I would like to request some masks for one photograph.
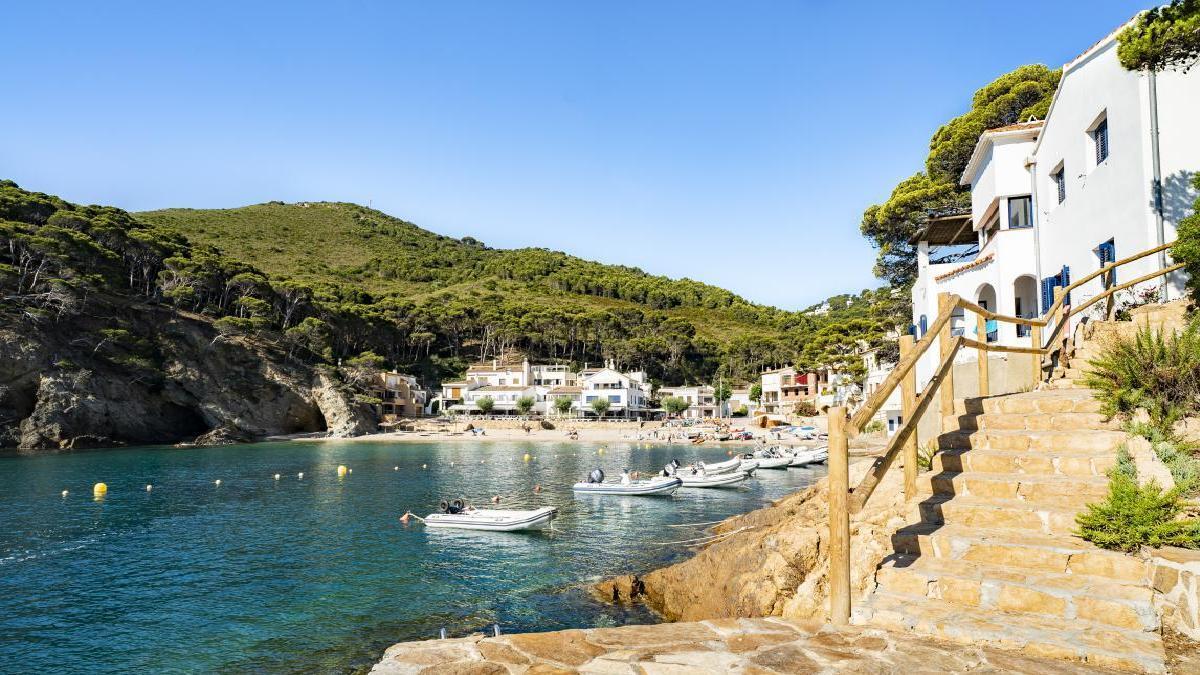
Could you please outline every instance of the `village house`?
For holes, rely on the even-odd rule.
[[[621,372],[617,370],[614,362],[608,361],[603,368],[594,369],[586,368],[580,373],[581,400],[582,405],[579,411],[583,416],[595,416],[592,406],[594,401],[600,397],[609,400],[609,408],[604,417],[645,418],[653,414],[649,406],[650,400],[650,385],[644,372],[640,371]]]
[[[895,363],[881,361],[879,357],[879,348],[865,350],[861,353],[866,371],[862,393],[864,400],[870,397],[888,377],[894,368]],[[903,424],[901,390],[898,386],[889,395],[876,414],[873,419],[884,424],[886,431],[889,436],[899,429]]]
[[[422,389],[414,376],[391,371],[378,373],[371,387],[371,395],[381,402],[376,406],[381,422],[393,422],[400,418],[417,417],[427,412],[428,393]]]
[[[667,397],[679,397],[688,403],[688,408],[680,413],[679,417],[687,419],[700,419],[716,417],[724,413],[716,403],[714,386],[706,385],[694,385],[690,386],[662,387],[658,389],[658,398],[660,402]]]
[[[610,402],[605,417],[641,417],[649,414],[649,384],[641,371],[619,372],[611,361],[600,367],[587,366],[578,374],[565,364],[533,364],[523,355],[510,353],[498,358],[469,365],[464,379],[443,383],[441,399],[447,411],[462,413],[479,413],[479,400],[486,398],[492,400],[492,414],[513,414],[517,412],[516,401],[527,396],[535,402],[531,412],[544,415],[556,412],[555,403],[560,398],[571,399],[572,405],[569,416],[596,416],[591,403],[601,396]]]
[[[750,391],[749,387],[739,387],[731,389],[730,399],[725,404],[725,416],[731,416],[744,408],[747,415],[753,409],[754,403],[750,397]]]
[[[920,339],[937,317],[937,294],[951,292],[996,312],[1029,318],[1047,311],[1054,301],[1054,291],[1114,260],[1173,241],[1178,221],[1187,215],[1196,196],[1190,182],[1200,156],[1200,129],[1194,122],[1200,106],[1200,77],[1196,69],[1156,73],[1126,71],[1117,60],[1117,30],[1065,65],[1047,117],[987,131],[980,138],[960,181],[971,189],[971,213],[935,214],[916,237],[919,275],[912,291],[914,334]],[[952,320],[953,333],[991,342],[1029,346],[1029,328],[988,321],[981,337],[977,325],[965,325],[960,309]],[[1119,270],[1124,279],[1139,277],[1167,266],[1165,254],[1134,262]],[[1102,292],[1106,283],[1121,283],[1104,275],[1075,290],[1067,301],[1078,304]],[[1176,274],[1165,284],[1159,279],[1142,285],[1167,300],[1182,296],[1182,280]],[[918,365],[918,379],[924,382],[933,376],[937,355],[931,350]],[[963,350],[961,360],[976,360],[975,350]],[[1101,302],[1089,310],[1094,315],[1105,310]]]
[[[824,386],[828,386],[828,371],[819,372],[797,373],[796,369],[790,366],[763,372],[760,377],[762,396],[760,407],[765,413],[777,415],[787,415],[794,412],[796,404],[802,401],[813,402]]]

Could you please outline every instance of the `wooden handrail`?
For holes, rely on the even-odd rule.
[[[854,438],[871,419],[890,395],[900,384],[904,377],[935,341],[942,327],[953,317],[947,313],[942,316],[937,317],[924,336],[916,342],[912,350],[899,361],[888,376],[854,414],[846,428],[848,437]]]
[[[988,320],[992,320],[1021,325],[1032,325],[1046,326],[1045,320],[1037,318],[1024,318],[998,314],[970,301],[959,297],[956,306],[971,312]]]
[[[1028,347],[1008,346],[988,343],[968,338],[962,337],[963,346],[976,348],[983,351],[1005,353],[1032,354],[1036,354],[1040,355],[1044,353],[1044,349],[1040,348]]]
[[[1072,307],[1072,315],[1080,312],[1094,304],[1100,300],[1111,296],[1117,292],[1162,275],[1177,271],[1185,267],[1185,263],[1176,263],[1176,264],[1163,268],[1116,286],[1111,287],[1100,294],[1093,297],[1076,307]]]
[[[1108,264],[1065,287],[1063,297],[1084,284],[1118,267],[1168,249],[1176,245],[1173,241]],[[1047,316],[1056,311],[1062,303],[1061,299],[1051,306],[1042,316]],[[1165,269],[1157,273],[1165,273]]]
[[[872,466],[854,489],[849,505],[851,514],[860,512],[873,492],[889,469],[910,435],[915,433],[921,419],[930,404],[935,398],[942,381],[946,379],[953,368],[955,358],[959,350],[967,341],[960,336],[955,338],[953,343],[926,389],[917,396],[917,403],[912,413],[890,440],[883,454],[875,460]]]

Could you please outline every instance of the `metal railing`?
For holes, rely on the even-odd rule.
[[[912,500],[917,494],[918,466],[918,425],[928,409],[938,398],[940,429],[945,432],[946,420],[953,417],[955,396],[954,367],[957,354],[964,348],[977,349],[979,396],[991,395],[988,352],[1030,354],[1034,385],[1042,382],[1044,358],[1066,347],[1070,318],[1100,301],[1107,300],[1105,316],[1110,319],[1115,315],[1117,292],[1184,268],[1180,262],[1118,285],[1114,283],[1116,268],[1171,248],[1174,241],[1113,262],[1067,286],[1054,288],[1054,301],[1040,318],[1001,315],[951,293],[938,294],[938,316],[920,341],[909,335],[900,337],[900,361],[851,418],[843,406],[829,408],[829,415],[830,617],[833,624],[847,624],[851,613],[849,517],[861,511],[898,456],[903,458],[905,499]],[[901,390],[903,423],[854,489],[849,486],[848,441],[859,434],[897,387]],[[1017,334],[1030,338],[1028,347],[1004,345],[987,342],[986,326],[989,320],[1029,327]],[[916,364],[937,342],[939,362],[931,380],[917,391]],[[1069,303],[1070,292],[1103,275],[1104,291],[1073,308]],[[975,314],[978,340],[968,338],[952,325],[952,316],[958,309]]]

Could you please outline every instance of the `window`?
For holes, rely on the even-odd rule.
[[[1097,166],[1102,163],[1109,157],[1109,140],[1107,120],[1103,118],[1094,128],[1091,132],[1095,153],[1095,160]]]
[[[1064,165],[1060,165],[1051,175],[1051,179],[1055,184],[1057,192],[1057,200],[1060,204],[1065,201],[1066,195],[1065,170]]]
[[[1031,196],[1011,197],[1008,201],[1009,224],[1008,225],[1009,229],[1026,228],[1032,226]]]
[[[987,222],[982,231],[980,244],[985,247],[987,242],[991,240],[1000,229],[1000,216],[998,208],[995,212],[990,215]]]

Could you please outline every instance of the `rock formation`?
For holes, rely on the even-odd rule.
[[[376,428],[374,409],[359,402],[330,368],[328,373],[296,361],[289,361],[280,350],[246,337],[223,336],[207,317],[182,313],[163,306],[144,305],[121,317],[139,346],[134,359],[127,349],[115,350],[98,337],[90,323],[105,325],[103,317],[79,317],[77,326],[31,323],[0,329],[0,448],[15,448],[25,453],[131,444],[176,443],[207,445],[240,442],[281,434],[327,431],[334,436],[360,435]]]

